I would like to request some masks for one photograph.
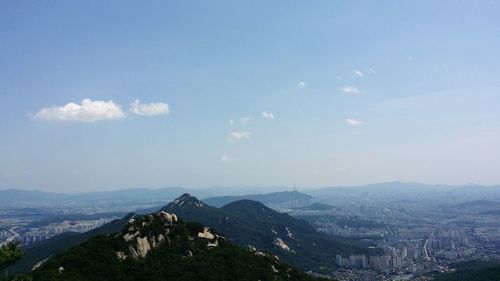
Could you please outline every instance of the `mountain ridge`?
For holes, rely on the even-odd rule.
[[[118,280],[130,281],[141,280],[155,281],[166,280],[290,280],[306,281],[321,280],[281,262],[276,256],[264,252],[244,250],[234,245],[215,230],[198,223],[180,221],[175,214],[160,211],[152,214],[130,218],[127,223],[120,232],[112,234],[96,236],[62,254],[50,259],[31,273],[35,280],[46,281],[71,280],[93,280],[97,281]]]

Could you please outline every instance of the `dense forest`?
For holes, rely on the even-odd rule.
[[[126,281],[145,280],[151,281],[158,280],[319,280],[282,262],[275,256],[267,253],[245,250],[233,244],[214,230],[209,230],[199,223],[167,222],[162,221],[162,217],[157,214],[132,219],[120,233],[116,234],[96,236],[80,245],[52,258],[32,273],[34,280],[48,281],[67,280],[90,280],[99,281],[122,280]],[[146,248],[140,246],[142,239],[152,242],[150,251],[143,258],[140,251]]]
[[[456,271],[452,273],[439,274],[435,276],[435,281],[496,281],[500,280],[500,263],[474,261],[470,262],[459,263],[452,266],[456,268]]]

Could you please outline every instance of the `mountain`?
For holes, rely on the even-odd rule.
[[[9,189],[0,190],[0,204],[5,204],[13,202],[39,202],[46,201],[65,200],[69,199],[72,195],[66,194],[49,192],[45,192],[37,190],[27,190]]]
[[[50,238],[28,246],[23,248],[25,255],[16,263],[6,269],[10,272],[29,272],[37,263],[50,257],[61,253],[83,242],[96,235],[105,235],[111,233],[120,231],[129,220],[135,216],[133,212],[121,219],[117,219],[107,223],[100,227],[84,233],[68,232],[63,233]]]
[[[185,223],[177,219],[177,215],[164,212],[159,212],[153,214],[131,218],[126,225],[120,232],[113,234],[96,236],[64,253],[51,258],[32,273],[34,280],[48,280],[52,281],[63,280],[93,280],[97,281],[118,280],[128,281],[139,280],[251,280],[320,280],[281,262],[276,256],[263,252],[245,250],[233,244],[215,230],[194,222]]]
[[[389,199],[398,200],[411,198],[414,199],[423,199],[429,201],[439,201],[451,203],[457,203],[478,200],[490,200],[494,198],[500,199],[500,186],[483,186],[474,184],[458,185],[444,185],[440,184],[434,185],[411,182],[386,182],[355,186],[347,186],[327,187],[309,191],[308,193],[318,198],[340,200],[352,199],[371,200],[383,199],[385,200]]]
[[[144,201],[149,202],[170,200],[174,198],[179,194],[193,191],[179,187],[169,187],[167,188],[153,189],[135,188],[113,191],[92,192],[72,194],[47,192],[36,190],[24,190],[10,189],[0,190],[0,204],[7,205],[20,202],[31,203],[64,202],[76,202],[80,203],[84,202],[88,203],[105,202],[109,203],[114,202],[118,203]]]
[[[249,200],[258,201],[266,205],[281,204],[286,203],[305,204],[314,198],[307,194],[302,193],[295,191],[284,191],[282,192],[278,192],[263,194],[259,194],[236,196],[224,196],[207,198],[203,200],[206,204],[217,207],[221,207],[232,202],[243,200]]]
[[[318,204],[317,202],[310,205],[302,207],[294,208],[295,210],[314,211],[326,211],[337,210],[338,208],[327,204],[319,203]]]
[[[378,249],[374,249],[367,244],[358,240],[334,238],[318,232],[304,220],[297,219],[285,214],[277,212],[256,201],[246,200],[241,200],[227,204],[221,208],[217,208],[204,203],[188,194],[184,194],[160,210],[177,214],[186,221],[198,221],[218,230],[240,246],[269,251],[274,253],[284,260],[300,268],[317,272],[331,272],[335,267],[335,254],[345,255],[365,253],[370,254],[378,253]]]
[[[157,189],[139,188],[133,188],[117,190],[92,192],[72,193],[65,193],[49,192],[37,190],[5,189],[0,188],[0,207],[6,207],[10,206],[17,207],[18,203],[29,203],[30,207],[42,203],[51,203],[55,202],[62,203],[76,203],[80,204],[85,203],[89,204],[116,203],[121,204],[128,202],[146,202],[150,203],[159,202],[163,203],[171,200],[175,198],[180,194],[188,192],[202,198],[217,196],[222,194],[233,195],[240,195],[259,188],[250,188],[212,187],[201,189],[190,189],[182,187],[166,187]],[[280,190],[283,188],[277,187],[270,187],[264,190]]]

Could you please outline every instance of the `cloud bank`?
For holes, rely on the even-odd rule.
[[[53,121],[64,121],[87,122],[92,122],[104,120],[111,120],[124,118],[125,114],[119,105],[110,100],[108,101],[93,101],[90,99],[83,99],[80,104],[77,104],[72,102],[62,106],[49,107],[40,109],[33,117],[34,120]]]
[[[346,124],[347,123],[350,125],[354,126],[358,126],[364,124],[364,121],[352,118],[347,118],[346,120]]]
[[[132,103],[130,105],[130,109],[128,110],[134,114],[144,116],[157,116],[162,115],[169,114],[169,106],[168,104],[159,102],[155,103],[151,103],[147,104],[141,103],[139,99],[137,99]]]
[[[272,119],[270,120],[274,119],[274,114],[271,112],[262,112],[262,114],[263,118],[268,119]]]
[[[250,137],[250,133],[248,132],[231,132],[228,137],[228,142],[234,142],[236,140],[240,140],[249,139]]]
[[[358,87],[352,86],[347,86],[340,88],[340,91],[345,92],[343,93],[355,95],[361,93],[360,89],[356,88]]]

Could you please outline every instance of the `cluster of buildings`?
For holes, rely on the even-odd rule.
[[[101,226],[109,221],[109,219],[101,218],[101,219],[89,221],[65,221],[58,223],[52,223],[45,226],[29,228],[27,229],[19,235],[19,240],[22,244],[27,245],[41,241],[64,232],[77,232],[81,233],[89,231],[93,229]]]
[[[358,227],[352,227],[345,225],[340,225],[335,223],[327,222],[316,222],[314,226],[317,230],[325,233],[331,235],[345,237],[356,237],[371,236],[384,235],[385,228],[375,229],[362,226]]]

